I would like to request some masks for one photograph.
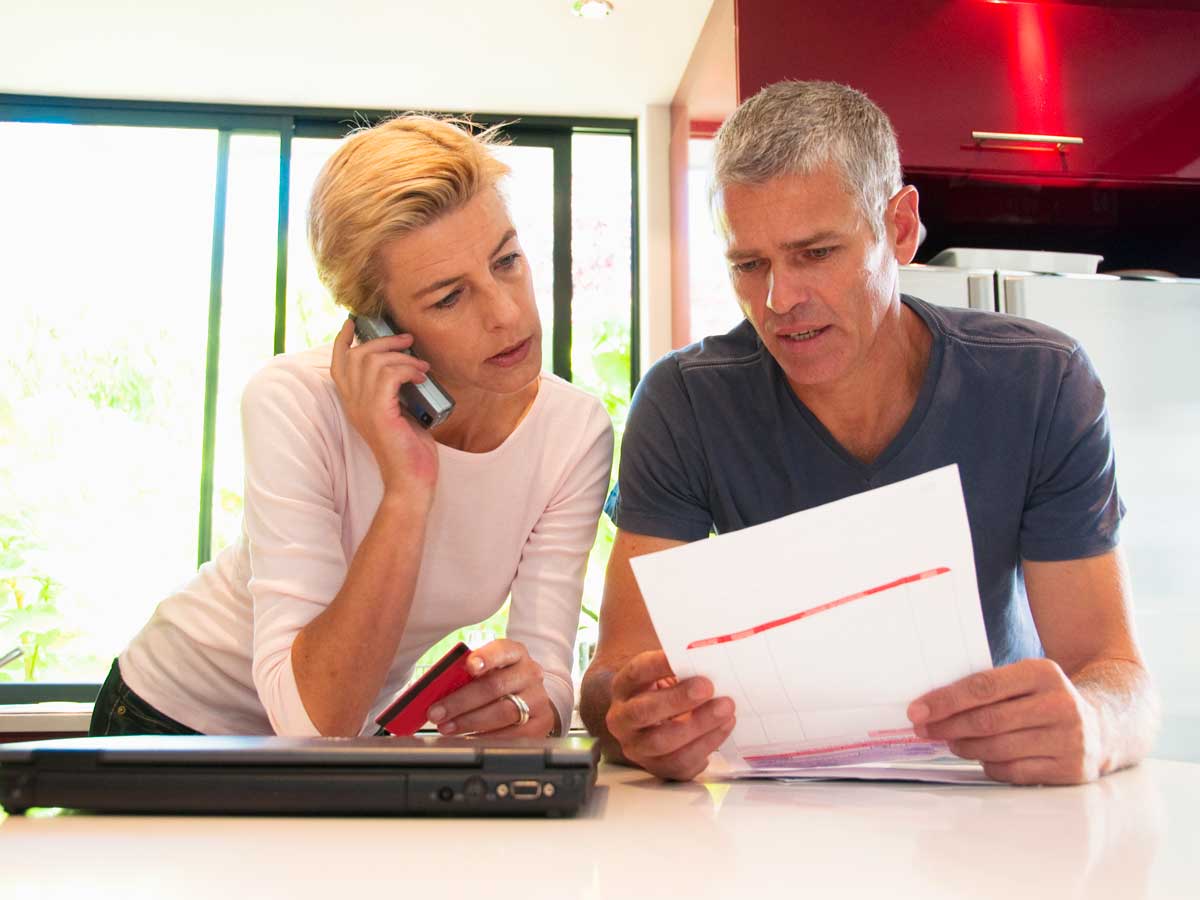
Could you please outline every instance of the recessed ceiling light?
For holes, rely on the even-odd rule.
[[[573,0],[572,11],[574,15],[586,18],[603,18],[613,13],[613,4],[608,0]]]

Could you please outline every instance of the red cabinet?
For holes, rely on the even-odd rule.
[[[1200,181],[1200,13],[1181,3],[1057,2],[1000,2],[985,0],[907,0],[901,3],[848,0],[832,4],[793,0],[736,0],[738,95],[743,100],[766,84],[786,78],[818,78],[845,82],[865,91],[889,114],[898,131],[903,163],[908,171],[970,172],[976,176],[1026,175],[1042,180]],[[974,140],[973,131],[1081,137],[1083,144],[1059,146],[1027,140]]]

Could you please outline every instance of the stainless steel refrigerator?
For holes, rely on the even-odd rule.
[[[943,305],[990,309],[979,277],[994,281],[996,310],[1044,322],[1080,340],[1106,388],[1114,438],[1119,489],[1129,509],[1120,534],[1130,567],[1137,634],[1163,698],[1164,724],[1154,755],[1200,762],[1200,280],[1125,278],[1103,275],[1045,274],[913,266],[901,269],[901,290]]]
[[[1200,353],[1200,297],[1200,280],[1116,278],[1112,276],[1052,275],[997,272],[998,299],[1003,312],[1047,323],[1079,339],[1091,358],[1106,389],[1113,430],[1119,490],[1129,509],[1121,533],[1130,568],[1138,636],[1164,700],[1164,728],[1155,752],[1159,756],[1200,762]]]

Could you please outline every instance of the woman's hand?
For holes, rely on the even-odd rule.
[[[474,677],[472,682],[444,698],[430,709],[429,717],[442,734],[488,733],[495,736],[525,736],[544,737],[557,727],[557,714],[544,687],[542,667],[531,658],[522,643],[500,638],[472,652],[466,661],[467,669]],[[520,698],[528,708],[528,721],[519,725],[522,713],[518,704],[509,695]]]
[[[429,364],[403,351],[411,347],[414,338],[408,334],[379,338],[352,348],[354,329],[352,320],[347,319],[334,342],[330,370],[349,420],[371,449],[380,468],[386,494],[419,494],[426,503],[431,503],[437,476],[437,447],[431,435],[405,415],[397,399],[402,384],[424,382]]]

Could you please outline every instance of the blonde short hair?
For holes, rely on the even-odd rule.
[[[322,168],[313,187],[308,216],[308,235],[318,274],[337,302],[355,314],[378,315],[382,307],[382,275],[377,264],[377,252],[385,242],[422,227],[465,204],[511,171],[490,150],[499,143],[496,127],[479,133],[469,121],[408,113],[351,133]]]

